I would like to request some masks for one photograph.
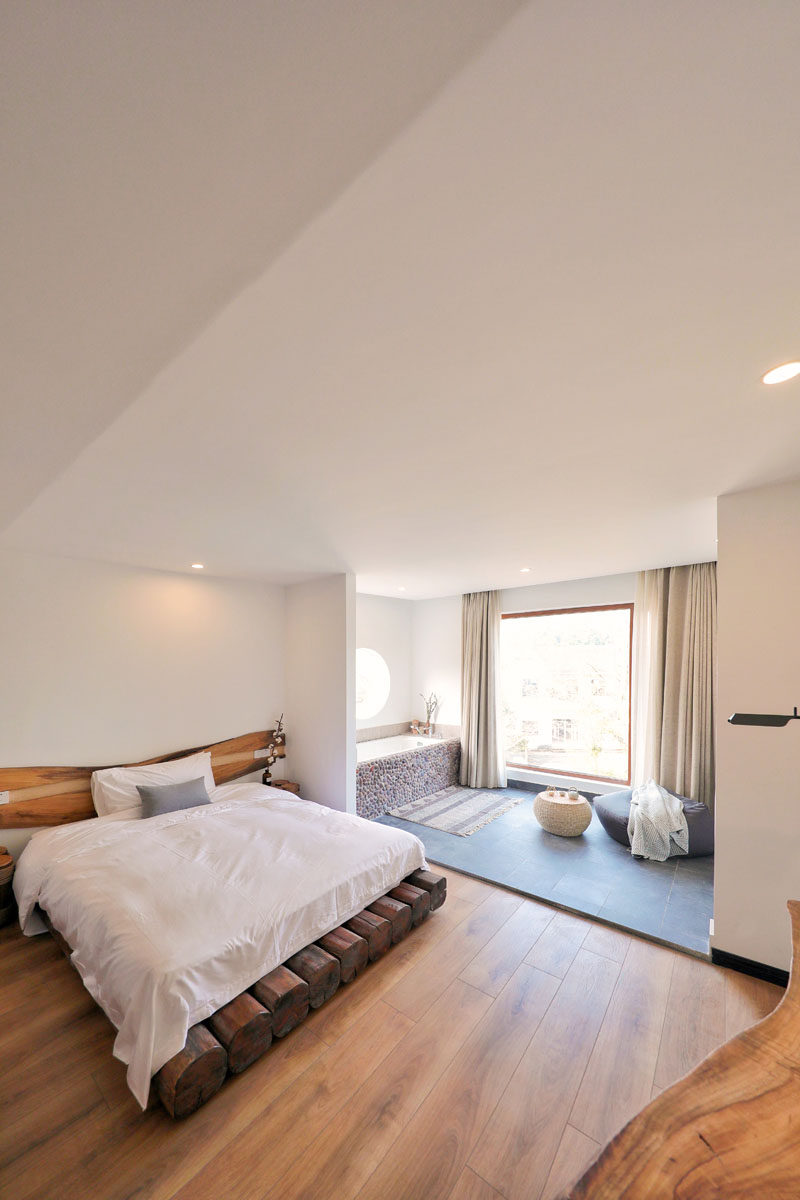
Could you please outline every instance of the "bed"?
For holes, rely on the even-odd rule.
[[[20,857],[14,883],[22,927],[27,934],[42,932],[48,923],[71,949],[71,959],[89,991],[118,1030],[113,1053],[128,1065],[128,1083],[136,1099],[145,1108],[152,1078],[187,1047],[189,1031],[232,1004],[258,982],[305,950],[343,928],[414,874],[426,878],[423,844],[410,833],[311,803],[255,782],[216,783],[211,775],[207,803],[142,819],[141,812],[125,808],[36,833]]]

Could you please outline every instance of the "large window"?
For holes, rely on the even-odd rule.
[[[627,783],[630,778],[630,692],[632,604],[504,615],[501,633],[501,676],[503,716],[507,765],[529,767],[549,772]]]

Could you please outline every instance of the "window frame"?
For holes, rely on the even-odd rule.
[[[529,763],[518,763],[510,760],[506,760],[506,767],[518,770],[535,771],[543,774],[619,785],[620,789],[631,786],[632,747],[632,669],[633,647],[633,624],[634,606],[633,602],[622,603],[505,613],[501,613],[501,620],[508,620],[544,616],[566,615],[591,612],[629,610],[629,647],[628,666],[629,676],[628,701],[627,778],[623,780],[596,775],[591,775],[576,771],[562,771],[549,767],[539,767]]]

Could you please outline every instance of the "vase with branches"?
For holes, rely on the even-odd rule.
[[[428,732],[431,732],[435,714],[440,705],[440,699],[433,690],[428,696],[419,693],[424,702],[426,711],[426,724],[428,728]]]

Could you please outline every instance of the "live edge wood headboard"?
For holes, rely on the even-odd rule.
[[[0,792],[9,791],[9,803],[0,805],[0,828],[16,828],[64,824],[96,816],[90,792],[90,776],[98,767],[42,767],[0,768]],[[211,752],[213,773],[217,784],[223,784],[262,768],[265,756],[257,754],[274,744],[273,754],[280,758],[285,757],[285,734],[266,729],[216,743],[180,750],[136,763],[108,765],[135,766],[168,761],[190,754],[206,750]]]

